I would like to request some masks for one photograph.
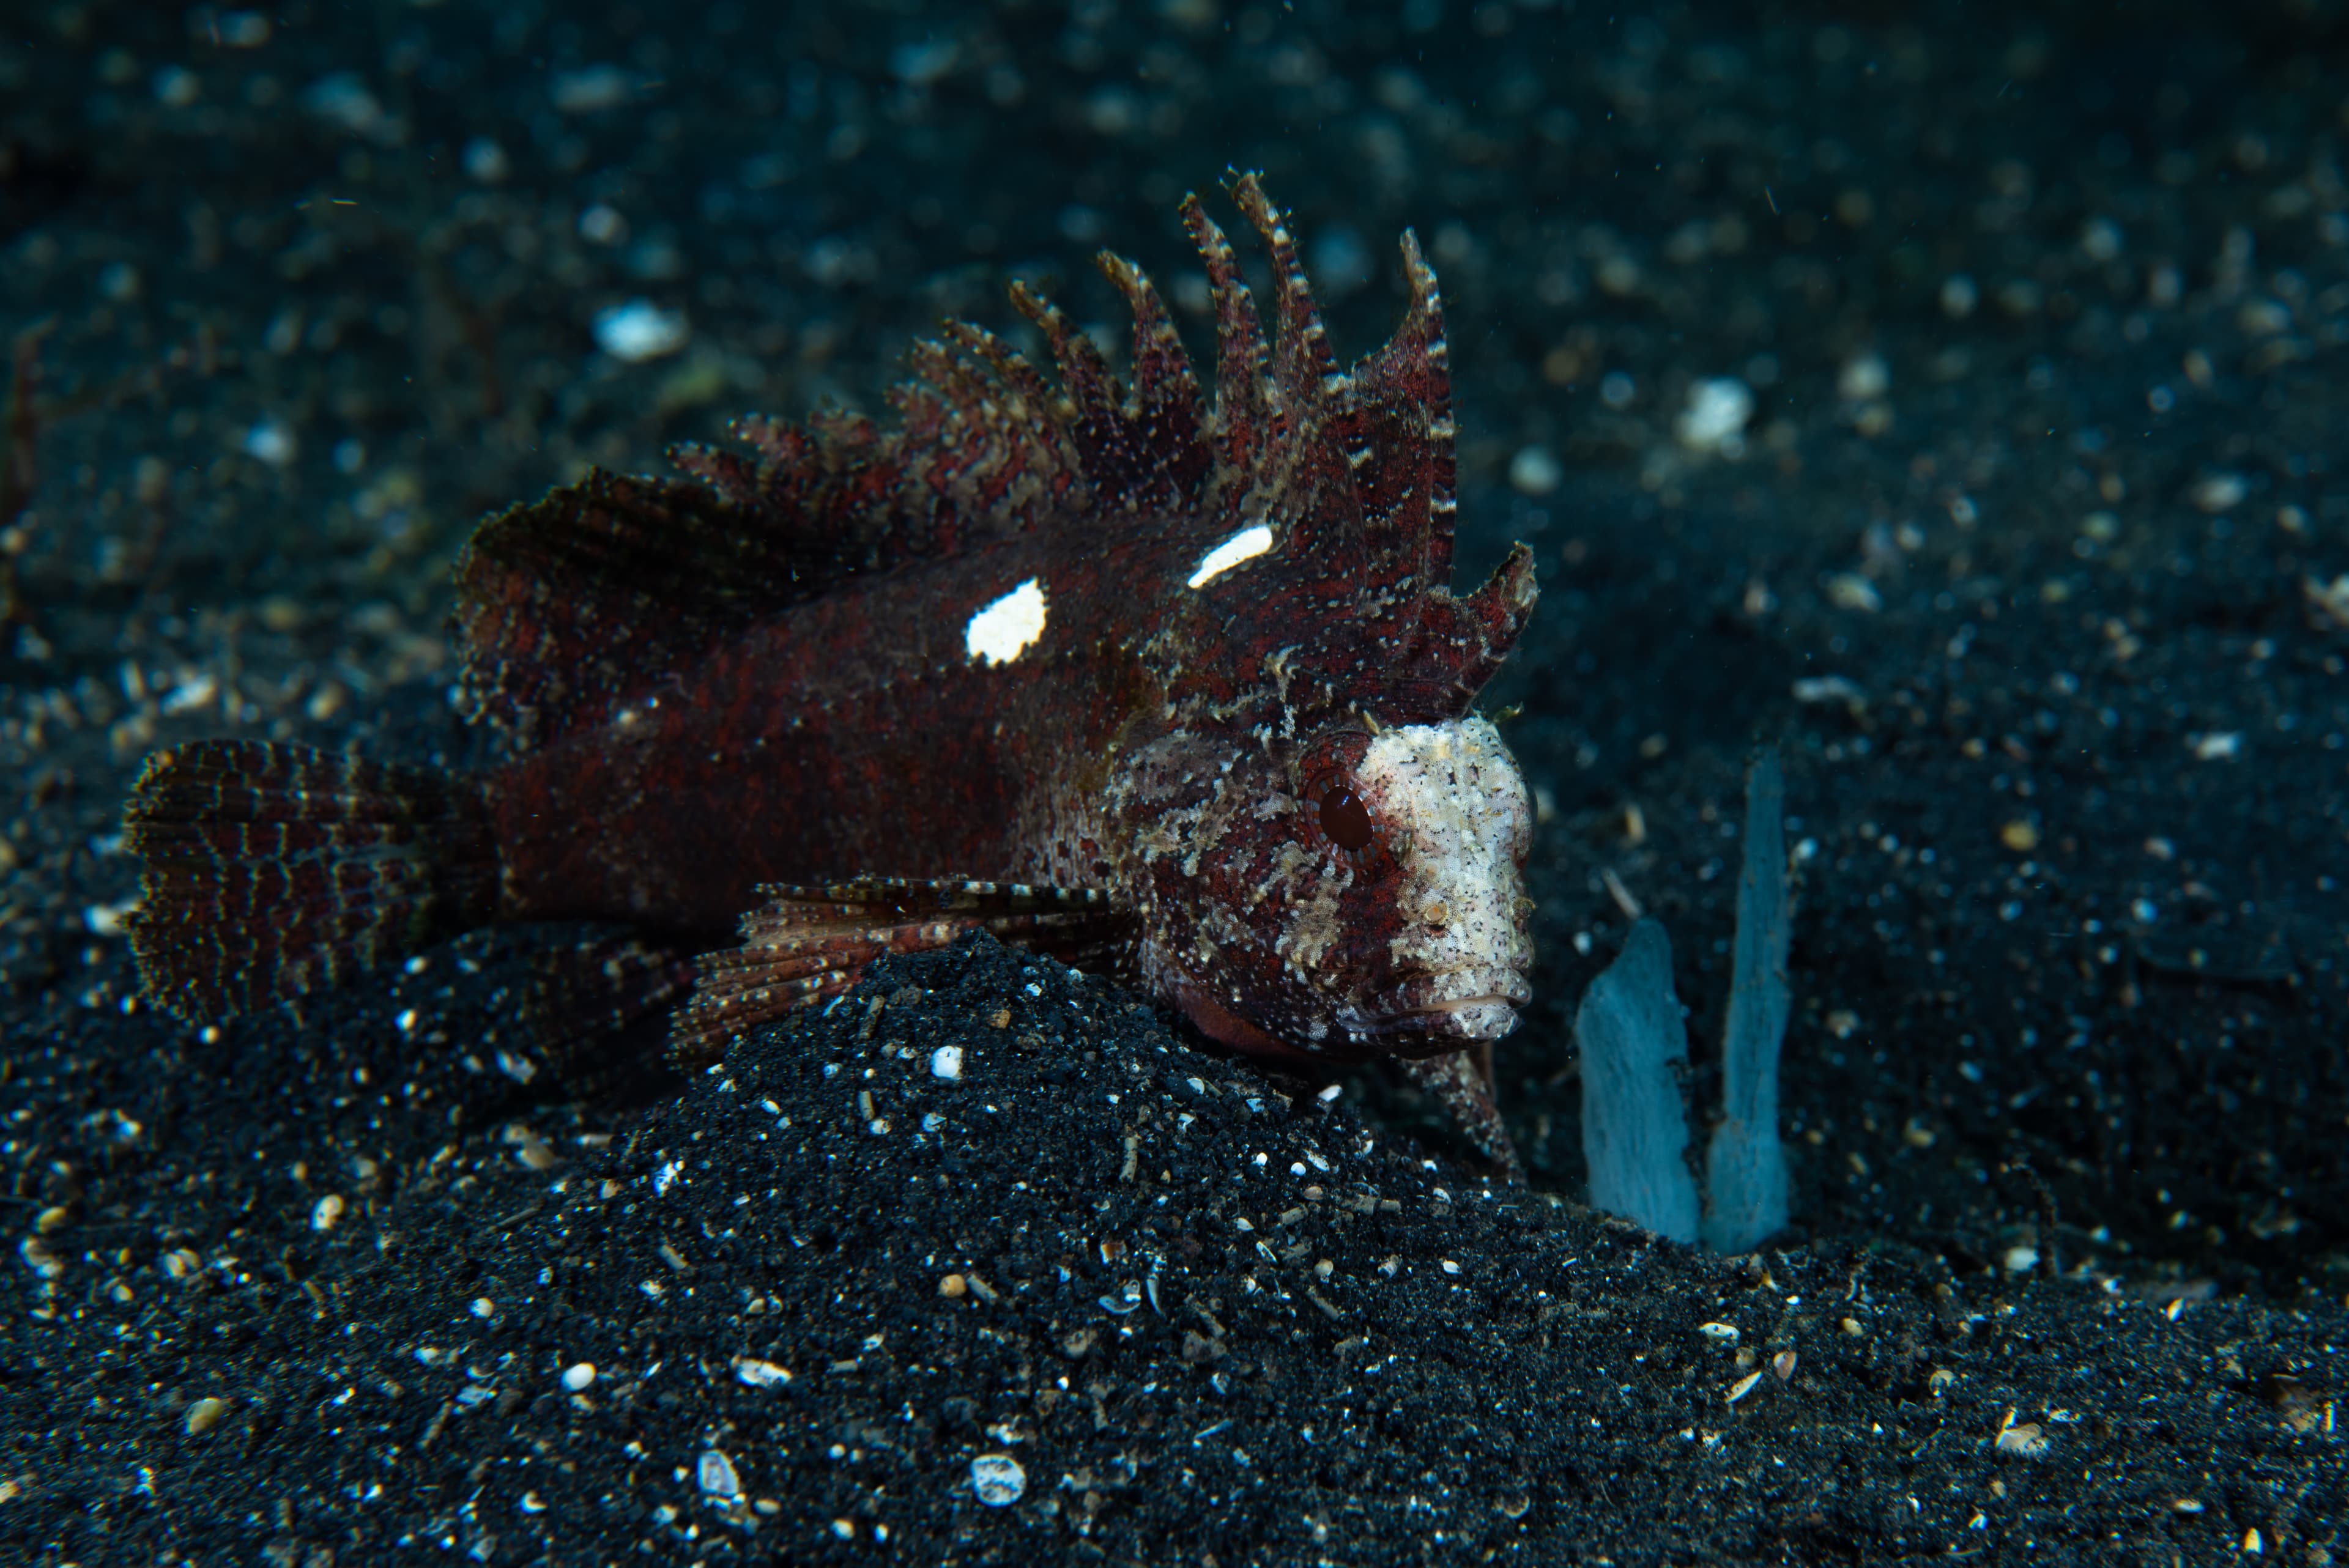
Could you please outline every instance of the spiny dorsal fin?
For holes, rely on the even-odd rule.
[[[1101,264],[1134,315],[1133,387],[1123,389],[1095,346],[1058,309],[1015,284],[1012,303],[1034,322],[1052,354],[1050,380],[984,330],[957,324],[911,354],[914,378],[891,394],[899,417],[887,429],[857,414],[824,413],[801,428],[754,418],[733,428],[743,452],[679,448],[683,481],[595,474],[485,522],[458,563],[458,615],[468,705],[522,750],[545,746],[671,681],[747,629],[858,577],[1023,539],[1046,541],[1036,560],[1062,552],[1115,562],[1121,586],[1089,621],[1094,635],[1135,650],[1162,625],[1197,611],[1237,645],[1303,627],[1306,660],[1335,686],[1369,680],[1424,615],[1415,599],[1444,589],[1452,553],[1453,434],[1441,315],[1433,277],[1407,235],[1403,253],[1413,305],[1393,342],[1348,373],[1336,367],[1287,222],[1252,173],[1231,179],[1232,194],[1271,254],[1278,325],[1272,352],[1227,241],[1193,198],[1182,213],[1206,264],[1216,320],[1217,382],[1212,417],[1159,296],[1133,263],[1105,254]],[[1206,552],[1259,523],[1274,533],[1274,547],[1233,583],[1187,587]],[[1470,667],[1486,656],[1431,628]]]
[[[1365,413],[1359,432],[1360,445],[1348,456],[1355,469],[1367,523],[1375,530],[1392,531],[1401,548],[1419,557],[1418,580],[1432,586],[1448,583],[1452,564],[1455,470],[1450,378],[1440,292],[1413,232],[1405,231],[1400,247],[1412,302],[1403,322],[1386,346],[1363,362],[1354,374],[1355,406]]]

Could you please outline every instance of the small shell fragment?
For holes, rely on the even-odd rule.
[[[970,1473],[974,1494],[983,1505],[999,1508],[1008,1506],[1019,1501],[1024,1493],[1026,1480],[1022,1467],[1009,1454],[998,1452],[979,1455],[971,1461]]]
[[[741,1358],[735,1361],[734,1369],[738,1380],[749,1387],[761,1388],[779,1387],[790,1383],[792,1375],[784,1367],[768,1361],[751,1358]]]
[[[2038,1458],[2048,1450],[2049,1443],[2038,1423],[2016,1423],[2016,1409],[2010,1407],[1994,1439],[1994,1447],[1999,1453],[2026,1458]]]
[[[714,1498],[730,1500],[740,1496],[740,1487],[738,1474],[729,1456],[719,1449],[704,1450],[697,1463],[697,1482],[701,1492]]]

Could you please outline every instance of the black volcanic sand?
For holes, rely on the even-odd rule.
[[[2212,1557],[2251,1530],[2291,1540],[2329,1511],[2329,1397],[2310,1386],[2339,1315],[2232,1299],[2173,1317],[2093,1278],[2011,1284],[1892,1238],[1838,1236],[1736,1264],[1705,1259],[1528,1192],[1475,1184],[1335,1103],[1193,1049],[1126,991],[978,939],[962,951],[885,965],[831,1016],[753,1039],[650,1112],[613,1124],[519,1086],[467,1047],[497,1027],[499,962],[444,956],[373,1003],[338,1006],[312,1030],[241,1029],[200,1070],[87,1025],[27,1059],[16,1092],[47,1125],[89,1124],[119,1154],[80,1173],[88,1219],[57,1238],[57,1290],[11,1328],[12,1533],[87,1561],[396,1558],[395,1547],[499,1562],[859,1560],[883,1545],[922,1561],[1144,1560],[1388,1561],[1431,1551],[1615,1559],[1888,1558],[1973,1547]],[[1025,1476],[1025,1496],[998,1509],[973,1495],[973,1460],[1004,1454]],[[154,1247],[202,1260],[166,1278]]]
[[[2333,1562],[2349,1509],[2338,1420],[2349,1275],[2344,665],[2349,211],[2338,7],[1922,8],[1905,23],[1822,7],[1244,6],[1185,0],[1152,7],[536,8],[25,6],[0,22],[0,321],[40,373],[0,495],[10,625],[0,655],[0,1555],[27,1563],[1164,1559],[1235,1563],[1850,1561]],[[1400,308],[1390,237],[1415,224],[1444,279],[1461,422],[1464,584],[1520,536],[1539,552],[1544,604],[1491,699],[1540,799],[1537,999],[1499,1062],[1531,1189],[1486,1188],[1420,1104],[1372,1072],[1326,1088],[1206,1055],[1142,997],[989,944],[887,965],[830,1015],[748,1042],[711,1074],[581,1095],[526,1054],[512,997],[574,929],[469,937],[367,984],[204,1034],[141,1007],[119,934],[136,873],[119,853],[119,804],[146,751],[200,735],[274,736],[459,766],[484,753],[449,717],[446,567],[473,519],[597,461],[639,469],[740,410],[878,403],[909,339],[951,311],[1019,335],[1001,287],[1026,276],[1113,332],[1115,300],[1081,259],[1112,242],[1153,270],[1196,351],[1208,338],[1173,204],[1229,164],[1262,167],[1301,232],[1342,350],[1376,344]],[[1784,750],[1797,895],[1784,1094],[1795,1225],[1754,1259],[1692,1255],[1583,1211],[1572,1009],[1640,907],[1668,926],[1695,1047],[1691,1107],[1714,1104],[1745,756]],[[640,297],[682,319],[671,353],[631,360],[597,347],[596,312]],[[1681,421],[1705,380],[1735,377],[1754,408],[1726,448]],[[973,1488],[982,1456],[1008,1456],[1025,1485],[1000,1508]]]

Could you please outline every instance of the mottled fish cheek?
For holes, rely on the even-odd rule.
[[[1405,983],[1365,1013],[1392,1026],[1408,1017],[1432,1033],[1466,1039],[1494,1039],[1516,1026],[1515,1007],[1531,995],[1524,976],[1531,965],[1521,866],[1530,842],[1531,810],[1521,776],[1494,727],[1479,717],[1433,726],[1410,726],[1386,731],[1373,740],[1357,771],[1376,810],[1408,843],[1393,894],[1397,927],[1388,945],[1391,964]]]
[[[1288,968],[1317,989],[1329,985],[1328,966],[1333,951],[1341,954],[1345,928],[1343,895],[1351,882],[1350,872],[1343,870],[1333,875],[1309,860],[1293,871],[1278,950]]]

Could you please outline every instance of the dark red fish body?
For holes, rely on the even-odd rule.
[[[1405,235],[1412,308],[1392,343],[1349,371],[1333,364],[1283,222],[1249,176],[1233,190],[1271,253],[1278,297],[1270,349],[1227,243],[1194,201],[1185,210],[1209,271],[1218,325],[1216,397],[1208,408],[1156,294],[1130,263],[1102,258],[1136,315],[1130,390],[1056,310],[1014,290],[1051,348],[1058,385],[975,327],[919,346],[888,433],[857,418],[738,427],[746,452],[684,450],[680,480],[597,475],[485,522],[458,568],[458,623],[471,714],[502,732],[510,760],[460,781],[282,748],[202,742],[156,759],[127,813],[149,885],[134,937],[150,990],[184,1012],[212,1015],[305,990],[437,934],[495,919],[609,918],[673,941],[707,939],[749,909],[740,948],[709,956],[672,1039],[690,1057],[788,1008],[838,993],[876,952],[939,944],[972,928],[1124,969],[1217,1039],[1251,1051],[1340,1058],[1453,1057],[1512,1027],[1530,963],[1520,877],[1530,818],[1516,766],[1473,702],[1514,643],[1536,594],[1523,546],[1468,599],[1449,593],[1454,501],[1448,366],[1433,278]],[[268,921],[245,950],[222,938]]]
[[[955,561],[851,583],[750,632],[663,690],[620,705],[609,718],[495,769],[484,782],[503,867],[502,910],[510,919],[555,913],[630,920],[673,932],[711,934],[756,903],[760,884],[819,882],[850,869],[885,867],[916,877],[965,870],[1002,880],[1099,885],[1106,867],[1047,864],[1042,857],[1068,842],[1055,802],[1088,798],[1067,763],[1092,727],[1036,692],[1032,714],[1003,701],[1006,675],[972,665],[961,645],[970,609],[939,623],[969,564]]]

